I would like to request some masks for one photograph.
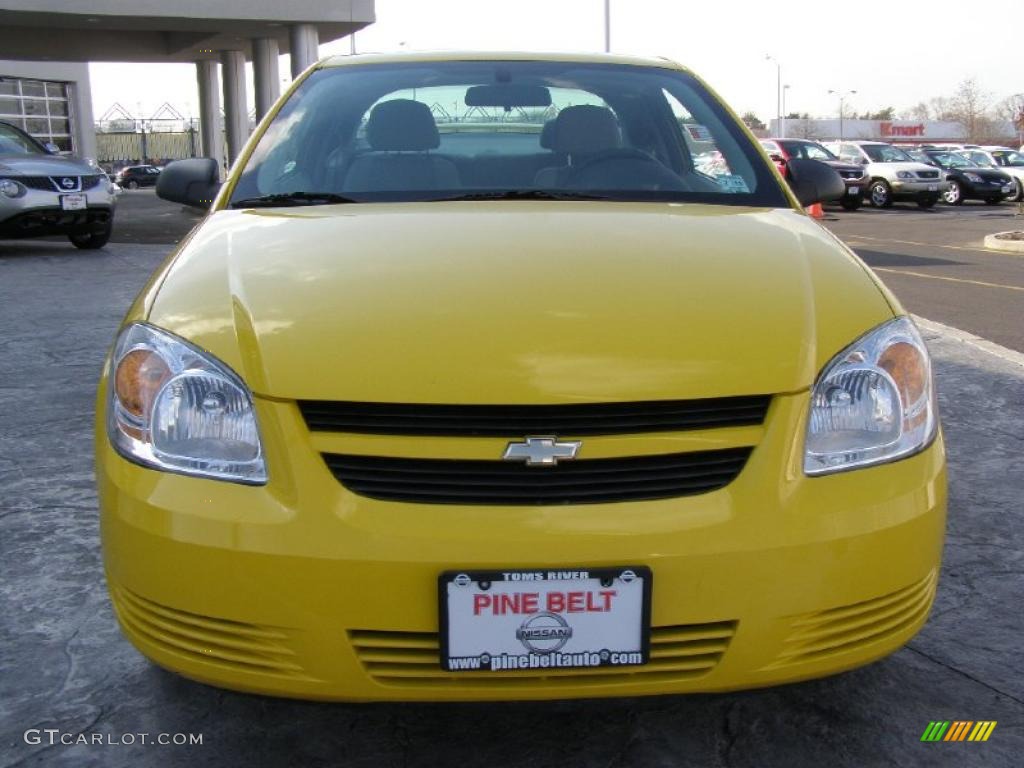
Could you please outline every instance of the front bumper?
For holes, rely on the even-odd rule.
[[[936,197],[949,189],[949,182],[941,178],[933,180],[895,180],[889,183],[895,197],[911,197],[916,198],[932,196]]]
[[[28,188],[21,197],[11,198],[0,196],[0,238],[19,238],[73,234],[101,231],[108,223],[114,212],[115,197],[108,192],[107,185],[104,181],[99,186],[83,191],[73,191],[65,193]],[[85,195],[87,207],[83,210],[66,211],[61,208],[61,194]],[[18,177],[8,177],[16,181]]]
[[[1015,191],[1015,186],[1012,181],[1006,182],[993,181],[977,182],[966,180],[964,183],[964,189],[965,197],[972,199],[989,199],[998,197],[1003,198],[1013,195]]]
[[[328,471],[318,452],[347,441],[368,451],[447,454],[460,448],[488,454],[504,440],[324,436],[309,434],[294,404],[256,399],[271,479],[264,488],[176,476],[138,467],[113,453],[104,429],[104,384],[100,385],[97,436],[103,550],[110,591],[122,629],[135,646],[156,663],[197,680],[239,690],[315,699],[370,700],[524,699],[638,695],[746,688],[821,676],[873,661],[900,647],[924,624],[933,599],[942,547],[946,506],[944,449],[941,436],[922,454],[891,464],[819,478],[805,478],[799,464],[808,393],[775,397],[764,426],[738,428],[720,440],[750,440],[757,445],[740,477],[719,491],[671,500],[555,507],[441,506],[374,501],[347,492]],[[653,571],[651,664],[630,671],[447,673],[438,665],[437,575],[443,570],[617,565],[648,565]],[[707,441],[707,436],[665,433],[656,440]]]

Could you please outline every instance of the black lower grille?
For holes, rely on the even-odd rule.
[[[418,503],[518,505],[579,504],[661,499],[705,493],[724,487],[740,473],[753,448],[743,447],[719,450],[621,458],[575,460],[541,467],[490,460],[415,459],[329,454],[323,456],[332,473],[346,488],[360,495],[383,500]]]
[[[939,175],[938,171],[919,171],[917,174],[919,178],[928,179],[937,179]]]
[[[561,437],[572,436],[641,433],[648,432],[715,428],[762,424],[770,401],[770,396],[755,395],[691,400],[555,405],[457,405],[370,403],[327,401],[300,401],[299,406],[309,428],[318,431],[425,436],[484,436],[515,437],[554,433]]]

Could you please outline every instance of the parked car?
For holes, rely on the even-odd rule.
[[[961,151],[957,153],[976,166],[981,168],[998,169],[1012,177],[1017,188],[1007,198],[1012,201],[1024,200],[1024,153],[1016,152],[1012,150],[998,150],[990,151],[978,149]]]
[[[986,204],[995,205],[1014,193],[1015,187],[1013,180],[1009,175],[993,168],[977,167],[959,153],[940,150],[922,150],[923,161],[939,167],[945,172],[949,187],[943,195],[943,201],[951,205],[961,205],[965,199],[983,200]]]
[[[216,161],[196,158],[168,165],[156,186],[160,197],[210,212],[134,303],[116,337],[99,386],[95,441],[106,579],[122,630],[146,656],[199,681],[250,691],[322,699],[525,699],[638,695],[762,686],[840,672],[881,657],[905,644],[926,622],[939,574],[946,510],[945,458],[928,351],[911,318],[855,254],[805,213],[804,206],[842,194],[842,179],[822,162],[792,158],[789,189],[731,111],[693,74],[669,61],[615,55],[449,54],[333,57],[309,68],[261,127],[221,188]],[[713,176],[699,170],[682,126],[719,154]],[[459,122],[436,122],[431,106],[441,98],[467,106]],[[540,144],[543,120],[557,112],[547,149]],[[445,140],[457,132],[472,131],[472,145]],[[500,122],[514,105],[517,122]]]
[[[0,122],[0,238],[25,238],[64,235],[77,247],[83,249],[95,249],[107,244],[112,230],[114,213],[114,194],[104,173],[82,160],[69,156],[60,156],[19,128],[5,122]]]
[[[868,198],[872,205],[882,208],[889,208],[896,201],[915,201],[920,208],[932,208],[949,186],[940,171],[933,166],[916,161],[902,149],[887,143],[871,141],[846,141],[831,144],[827,146],[844,161],[865,166],[869,179]]]
[[[161,169],[151,165],[139,165],[137,166],[128,166],[118,171],[115,177],[115,181],[123,188],[134,190],[142,187],[155,186],[157,180],[161,171]]]
[[[785,178],[789,181],[788,162],[795,157],[820,161],[835,169],[844,180],[845,188],[844,194],[836,201],[846,210],[855,210],[861,207],[869,182],[864,166],[841,161],[820,143],[806,139],[770,138],[759,141]]]

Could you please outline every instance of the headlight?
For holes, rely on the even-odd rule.
[[[964,175],[967,179],[974,183],[984,183],[982,177],[975,173],[965,172]]]
[[[217,359],[177,337],[148,325],[134,324],[124,329],[115,343],[108,386],[108,436],[120,455],[143,465],[178,473],[252,484],[266,483],[267,475],[251,393],[238,376]]]
[[[910,180],[915,178],[915,176],[912,172],[904,171],[897,171],[897,178],[902,179]]]
[[[813,389],[805,445],[804,470],[807,475],[818,475],[881,463],[908,456],[923,450],[933,440],[938,424],[929,354],[913,322],[908,317],[900,317],[874,329],[843,351],[824,367]]]
[[[10,179],[2,179],[0,182],[0,194],[9,198],[15,198],[23,196],[25,194],[26,188],[22,185]]]

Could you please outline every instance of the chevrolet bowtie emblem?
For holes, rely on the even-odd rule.
[[[582,442],[558,442],[557,437],[551,436],[527,437],[523,442],[509,442],[502,458],[509,461],[524,461],[527,466],[555,466],[559,460],[570,460],[575,458]]]

